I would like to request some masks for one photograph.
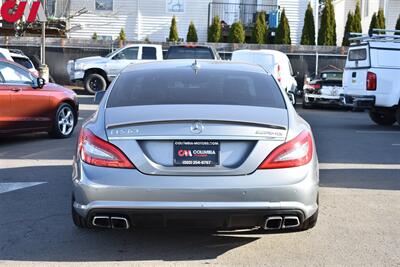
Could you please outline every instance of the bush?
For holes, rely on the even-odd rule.
[[[236,22],[232,24],[231,27],[229,35],[229,42],[232,43],[244,43],[245,41],[245,31],[243,26],[241,22]]]
[[[119,35],[119,40],[122,41],[126,41],[126,36],[125,32],[123,28],[121,28]]]
[[[354,23],[354,16],[351,11],[349,11],[347,17],[347,21],[345,27],[344,35],[342,43],[342,46],[348,46],[350,45],[349,38],[349,34],[352,32],[354,32],[354,28],[353,28],[355,24]]]
[[[378,23],[377,16],[376,12],[375,12],[372,17],[371,20],[369,28],[369,34],[372,34],[373,33],[373,29],[378,28]]]
[[[96,32],[94,32],[92,36],[92,40],[96,40],[94,41],[98,40],[98,36]]]
[[[385,20],[384,13],[383,9],[380,8],[377,15],[377,23],[378,23],[377,25],[379,29],[385,29]]]
[[[219,17],[217,16],[216,15],[213,19],[213,23],[212,24],[209,28],[208,33],[208,42],[211,42],[216,43],[221,41],[222,37],[222,29]]]
[[[318,43],[320,45],[325,45],[336,46],[336,25],[334,8],[332,2],[332,0],[326,0],[325,5],[325,7],[322,13],[321,21],[321,25],[319,30]]]
[[[395,30],[400,30],[400,14],[399,16],[396,23]],[[400,33],[395,33],[396,35],[400,35]]]
[[[179,36],[177,26],[176,18],[174,15],[171,21],[171,24],[170,29],[168,41],[171,42],[178,42],[179,40]]]
[[[307,9],[305,13],[303,30],[302,31],[301,41],[301,45],[315,45],[315,25],[313,13],[313,10],[309,1]]]
[[[193,22],[190,22],[187,35],[186,41],[189,42],[198,42],[198,37],[197,32],[195,26]]]
[[[275,43],[278,44],[291,44],[290,29],[289,22],[287,18],[285,13],[285,9],[283,9],[281,16],[279,25],[277,30],[276,35]]]
[[[352,32],[361,33],[362,33],[361,15],[360,7],[360,3],[361,2],[357,1],[355,11],[353,18]]]
[[[267,29],[266,20],[266,16],[265,12],[259,12],[257,16],[257,19],[255,25],[253,29],[252,36],[252,43],[260,44],[264,44],[266,41],[266,33]]]

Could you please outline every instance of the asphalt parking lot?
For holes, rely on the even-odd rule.
[[[299,106],[298,111],[313,127],[320,163],[320,216],[316,227],[308,231],[288,233],[261,233],[257,231],[221,232],[179,230],[144,230],[136,231],[82,230],[73,226],[70,214],[71,180],[71,162],[79,129],[75,130],[73,138],[66,140],[49,140],[46,134],[36,134],[0,139],[0,264],[22,264],[42,266],[51,265],[75,265],[81,262],[85,265],[108,266],[112,262],[129,266],[140,264],[152,266],[160,264],[171,266],[189,265],[236,266],[400,266],[400,127],[379,127],[370,121],[367,113],[344,111],[336,109],[320,109],[304,110]],[[89,117],[95,110],[91,97],[81,96],[81,120]]]

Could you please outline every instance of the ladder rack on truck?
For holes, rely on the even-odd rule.
[[[356,33],[354,32],[350,33],[350,36],[349,41],[354,42],[351,44],[356,44],[368,42],[372,41],[387,42],[400,42],[400,30],[394,30],[378,29],[374,29],[368,34]],[[387,34],[390,33],[392,34]]]

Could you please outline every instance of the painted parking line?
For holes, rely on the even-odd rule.
[[[320,166],[320,170],[332,170],[357,169],[380,170],[400,170],[400,164],[375,164],[361,163],[357,164],[349,163],[320,163],[319,168]]]
[[[29,167],[36,167],[55,166],[71,166],[72,164],[72,160],[42,160],[22,159],[0,159],[0,169],[18,168]]]
[[[400,144],[392,144],[392,146],[400,146]]]
[[[17,182],[15,183],[0,183],[0,194],[14,191],[26,188],[37,186],[43,184],[47,183],[45,182]]]
[[[400,134],[400,131],[387,131],[371,130],[357,130],[356,133],[363,134]]]
[[[98,105],[92,104],[80,104],[79,107],[79,111],[97,111],[98,107]]]

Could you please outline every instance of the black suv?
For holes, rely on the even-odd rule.
[[[165,59],[203,59],[220,60],[220,57],[218,53],[214,48],[210,46],[192,45],[178,45],[174,46],[170,46],[170,47],[167,52]]]

